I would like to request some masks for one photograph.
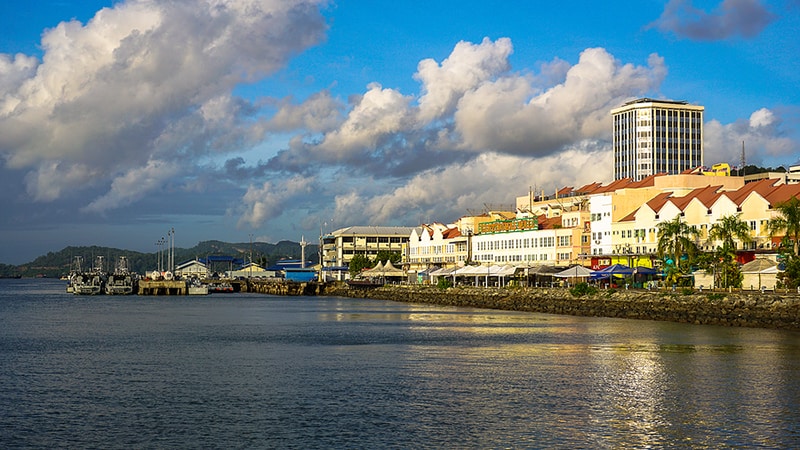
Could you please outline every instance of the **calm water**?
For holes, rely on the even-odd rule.
[[[736,447],[795,448],[800,444],[800,333],[449,308],[335,298],[288,298],[242,294],[214,295],[206,297],[82,297],[65,294],[63,281],[0,280],[0,447],[137,448],[724,448]]]

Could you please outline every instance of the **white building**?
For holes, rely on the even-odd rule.
[[[566,266],[579,261],[581,248],[580,238],[584,226],[564,227],[562,217],[549,218],[542,216],[490,222],[480,224],[478,233],[472,237],[473,261],[487,265],[507,265],[524,266],[543,265]]]
[[[355,255],[362,255],[370,259],[374,259],[380,251],[396,252],[402,255],[404,249],[408,242],[413,227],[350,226],[350,227],[342,228],[321,237],[322,245],[321,252],[322,271],[331,271],[331,277],[341,281],[347,277],[347,267]]]
[[[468,236],[462,235],[459,229],[453,225],[448,226],[440,223],[424,224],[419,227],[414,228],[409,237],[407,253],[408,270],[418,272],[434,267],[443,268],[450,268],[464,265],[469,257]]]
[[[190,277],[196,277],[202,279],[207,278],[210,274],[209,268],[201,262],[197,260],[191,260],[180,264],[175,267],[175,276],[187,278]]]
[[[636,181],[658,173],[678,174],[687,170],[696,168],[704,165],[703,148],[703,106],[691,105],[683,101],[656,100],[643,98],[626,103],[622,106],[611,111],[613,126],[614,179],[630,178]]]

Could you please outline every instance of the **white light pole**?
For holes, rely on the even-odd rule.
[[[253,234],[251,233],[249,234],[250,242],[250,259],[249,270],[249,274],[248,278],[252,278],[253,255]]]

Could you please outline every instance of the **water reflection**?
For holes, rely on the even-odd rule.
[[[66,297],[61,292],[49,298],[0,296],[0,383],[0,428],[9,432],[0,441],[22,447],[190,447],[331,448],[544,448],[749,447],[788,448],[800,441],[800,413],[795,406],[800,398],[800,341],[798,333],[453,308],[334,298],[293,299],[254,295],[194,299],[164,298],[127,299]]]

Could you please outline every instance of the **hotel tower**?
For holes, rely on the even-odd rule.
[[[684,101],[657,100],[643,98],[632,101],[612,110],[613,130],[614,179],[631,178],[636,181],[657,173],[678,174],[688,169],[693,169],[704,164],[703,151],[703,106],[691,105]]]

